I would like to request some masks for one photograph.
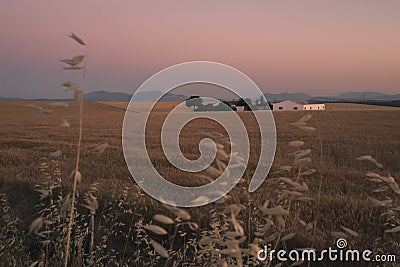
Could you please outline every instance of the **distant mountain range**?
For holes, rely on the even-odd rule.
[[[113,92],[103,91],[94,91],[84,95],[84,101],[101,102],[128,102],[132,99],[132,94],[126,93]],[[139,102],[155,102],[161,97],[163,93],[159,91],[144,91],[146,92],[141,92],[135,95],[135,100]],[[162,102],[180,102],[184,101],[188,98],[187,96],[170,93],[166,93],[160,100]]]
[[[344,101],[348,102],[355,101],[387,101],[400,100],[400,94],[391,95],[378,92],[353,92],[348,92],[342,93],[335,96],[312,96],[302,92],[294,93],[286,93],[288,92],[276,94],[266,93],[263,95],[270,101],[275,102],[289,100],[306,100],[312,102],[333,102]]]
[[[275,94],[271,93],[266,93],[264,94],[265,98],[269,101],[278,102],[276,101],[295,100],[308,100],[312,98],[313,97],[303,92],[293,93],[289,93],[286,92],[282,93]]]
[[[395,94],[391,95],[378,92],[347,92],[339,94],[335,96],[325,96],[321,97],[313,96],[302,92],[290,93],[285,92],[277,94],[267,93],[264,94],[267,100],[274,102],[289,100],[306,100],[310,102],[337,102],[344,101],[348,102],[357,101],[387,101],[400,100],[400,94]],[[127,102],[131,100],[132,94],[119,92],[111,92],[102,90],[104,91],[94,91],[84,95],[84,101],[101,102]],[[155,102],[163,93],[159,91],[147,91],[145,92],[141,92],[136,95],[136,100],[142,102]],[[178,94],[168,93],[160,99],[161,102],[182,102],[188,98],[188,96]],[[70,101],[73,99],[49,99],[45,98],[31,99],[26,99],[14,97],[0,97],[0,101],[36,100],[37,101]]]
[[[132,99],[132,94],[119,92],[112,92],[101,90],[103,91],[95,91],[84,94],[84,100],[91,102],[128,102]],[[147,91],[145,92],[141,92],[136,95],[135,100],[141,102],[153,102],[157,100],[163,93],[159,91]],[[13,97],[0,97],[0,101],[22,101],[24,100],[29,101],[29,100],[36,101],[71,101],[74,99],[56,99],[44,98],[28,99]],[[162,97],[160,101],[163,102],[180,102],[184,101],[189,97],[182,95],[170,93],[168,93]]]

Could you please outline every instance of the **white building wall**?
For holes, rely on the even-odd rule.
[[[273,104],[273,110],[281,111],[294,110],[303,110],[303,105],[289,100]]]
[[[325,104],[307,104],[303,106],[303,109],[306,110],[325,110]]]

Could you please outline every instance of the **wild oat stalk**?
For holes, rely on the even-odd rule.
[[[74,215],[75,203],[76,191],[78,176],[80,176],[79,170],[79,166],[81,149],[81,144],[83,128],[83,97],[81,89],[71,82],[66,82],[62,84],[69,89],[66,90],[73,90],[75,99],[79,102],[79,133],[77,145],[77,151],[75,169],[73,187],[71,205],[69,220],[67,237],[67,241],[65,251],[65,267],[69,266],[68,265],[71,237],[72,225],[74,220],[73,215]],[[81,55],[78,55],[69,60],[61,60],[69,66],[63,68],[66,70],[78,70],[82,69],[85,70],[86,66],[80,66],[79,64],[83,62],[85,56]],[[84,41],[73,33],[69,36],[79,44],[86,47],[86,56],[87,54],[87,47]],[[83,77],[85,77],[85,71],[83,72]]]
[[[312,229],[312,224],[304,221],[299,218],[299,211],[295,212],[296,203],[301,202],[311,202],[316,201],[311,197],[306,195],[309,191],[308,185],[301,179],[316,172],[308,166],[313,162],[310,156],[312,150],[303,148],[305,142],[301,140],[295,140],[288,143],[288,146],[296,150],[290,154],[293,158],[293,164],[289,166],[283,166],[275,173],[280,175],[287,174],[293,177],[282,177],[269,179],[277,181],[280,185],[284,186],[284,190],[280,193],[276,203],[272,203],[272,207],[269,207],[270,202],[268,199],[263,206],[258,209],[264,214],[264,218],[267,222],[266,226],[259,229],[259,236],[263,237],[263,233],[274,231],[265,241],[271,242],[271,249],[276,250],[279,244],[287,241],[300,234],[293,231],[298,221],[306,232]],[[314,127],[307,125],[307,122],[311,119],[311,115],[309,114],[301,118],[297,121],[289,124],[302,130],[309,131],[316,131]],[[272,260],[267,260],[267,267],[273,264]],[[302,261],[297,261],[292,264],[294,265],[302,264]]]
[[[368,198],[372,205],[384,209],[384,213],[380,214],[386,219],[385,225],[391,228],[385,231],[386,234],[394,234],[400,232],[400,220],[397,212],[400,208],[400,206],[395,202],[397,196],[400,195],[400,187],[398,183],[394,177],[389,173],[385,175],[383,174],[384,170],[384,165],[376,160],[376,159],[369,155],[365,155],[357,158],[357,160],[360,160],[372,162],[376,168],[374,171],[370,171],[365,174],[368,180],[375,183],[379,185],[373,192],[377,194],[385,194],[385,199],[381,200],[371,197]]]

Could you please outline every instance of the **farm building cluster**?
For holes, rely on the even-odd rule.
[[[271,104],[273,107],[272,110],[284,111],[285,110],[325,110],[325,104],[310,104],[305,101],[295,101],[288,100]]]
[[[212,102],[208,103],[198,96],[192,96],[186,100],[186,107],[193,107],[193,111],[225,111],[230,110],[237,111],[264,110],[269,109],[275,111],[281,111],[304,110],[325,110],[325,104],[321,103],[312,104],[305,101],[295,101],[289,100],[278,102],[270,102],[266,101],[263,97],[254,101],[247,99],[246,100],[242,99],[229,101],[221,101],[220,103],[216,104]]]

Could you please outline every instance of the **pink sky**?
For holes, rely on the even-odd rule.
[[[332,95],[346,91],[378,91],[392,94],[400,92],[400,1],[251,1],[54,1],[17,1],[5,0],[0,2],[0,34],[1,38],[0,61],[0,96],[39,97],[68,97],[59,84],[68,78],[80,81],[79,75],[59,71],[62,65],[58,60],[80,53],[80,48],[66,37],[71,31],[81,36],[89,45],[89,60],[85,91],[102,90],[132,92],[147,78],[156,72],[171,65],[193,60],[207,60],[225,63],[242,71],[252,78],[264,92],[294,92],[303,91],[313,95]]]

